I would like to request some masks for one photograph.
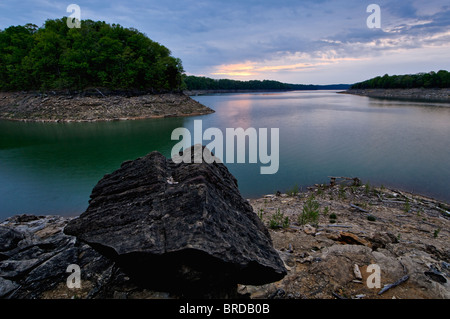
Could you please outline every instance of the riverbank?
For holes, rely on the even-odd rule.
[[[270,231],[274,244],[288,267],[288,275],[281,281],[264,286],[254,287],[243,287],[243,291],[250,293],[253,298],[272,296],[284,298],[326,299],[330,298],[347,299],[450,299],[450,251],[448,244],[450,237],[450,205],[423,196],[394,189],[373,187],[368,184],[359,186],[350,183],[339,185],[317,185],[305,193],[293,194],[270,195],[250,201],[254,209],[260,216],[268,227],[274,227]],[[380,283],[378,287],[369,287],[367,282],[372,282],[369,266],[376,264],[380,270]],[[315,221],[309,221],[304,225],[300,224],[299,215],[316,210],[318,217]],[[286,221],[277,225],[276,218]],[[392,288],[383,291],[387,286]]]
[[[377,98],[390,99],[411,100],[420,101],[435,102],[439,102],[450,103],[450,89],[430,89],[419,88],[415,89],[350,89],[346,91],[337,92],[343,94],[351,94],[370,97]]]
[[[0,119],[23,121],[50,122],[84,122],[142,119],[170,117],[193,116],[214,113],[212,109],[203,105],[184,94],[169,93],[163,94],[147,94],[131,96],[112,94],[106,95],[100,92],[91,95],[81,94],[41,94],[26,92],[0,92]]]
[[[254,299],[268,298],[283,299],[326,299],[341,298],[364,299],[383,299],[450,298],[450,251],[448,245],[450,238],[449,205],[426,197],[397,190],[348,183],[340,185],[316,185],[303,193],[273,194],[249,200],[254,211],[268,228],[274,247],[284,262],[288,273],[282,280],[261,286],[239,285],[238,294]],[[2,232],[2,242],[0,254],[0,298],[108,298],[131,299],[154,298],[179,298],[169,293],[145,289],[120,270],[115,263],[93,250],[89,245],[78,242],[75,237],[64,234],[63,229],[72,218],[56,216],[43,216],[22,215],[9,218],[0,224]],[[69,289],[66,284],[66,266],[75,263],[81,266],[82,283],[81,289]],[[317,202],[318,219],[304,224],[299,223],[299,215],[309,206],[308,202]],[[370,273],[368,266],[374,264],[380,266],[380,287],[368,287]],[[386,290],[382,292],[384,285],[396,284]]]

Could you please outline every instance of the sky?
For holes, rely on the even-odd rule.
[[[450,0],[409,1],[405,0],[378,1],[350,0],[345,1],[307,0],[130,0],[87,1],[75,0],[0,0],[0,30],[12,25],[31,23],[42,26],[46,19],[62,18],[71,14],[66,8],[71,4],[77,4],[80,8],[81,19],[99,20],[135,28],[171,50],[173,56],[181,59],[187,75],[193,75],[240,80],[267,79],[299,84],[319,84],[354,83],[385,74],[407,74],[442,70],[450,70]],[[380,28],[369,28],[367,20],[373,21],[373,11],[367,12],[367,8],[371,3],[379,6]]]

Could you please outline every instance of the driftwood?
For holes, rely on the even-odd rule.
[[[350,204],[350,206],[357,209],[362,212],[366,213],[370,213],[370,212],[356,205],[352,204]]]
[[[346,228],[350,228],[353,226],[347,225],[331,224],[327,224],[326,227],[339,227]]]
[[[445,216],[450,216],[450,212],[446,210],[441,208],[438,206],[434,207],[443,213],[445,213],[444,217]]]
[[[349,299],[345,297],[340,295],[335,292],[332,292],[332,295],[338,299],[344,300],[345,299]]]
[[[392,288],[393,288],[408,280],[409,279],[409,275],[406,275],[394,283],[385,285],[378,293],[378,295],[380,295]]]
[[[104,97],[107,97],[98,89],[96,88],[94,89]]]
[[[347,181],[352,180],[353,182],[352,186],[360,186],[361,184],[361,180],[357,177],[342,177],[328,176],[330,179],[330,186],[335,186],[338,179],[342,179]]]

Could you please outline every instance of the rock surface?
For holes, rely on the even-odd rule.
[[[250,200],[254,210],[258,212],[266,225],[278,210],[289,218],[290,224],[287,228],[268,229],[275,248],[288,269],[287,275],[277,282],[261,285],[239,285],[239,297],[283,299],[287,298],[316,299],[342,298],[365,299],[385,299],[450,298],[450,265],[448,205],[425,197],[388,189],[357,187],[335,187],[324,190],[318,188],[296,196],[272,195]],[[73,219],[56,216],[43,216],[21,215],[12,217],[1,223],[0,227],[15,231],[9,232],[2,228],[2,234],[13,234],[14,239],[6,250],[0,251],[0,298],[126,298],[131,299],[154,298],[176,298],[180,296],[163,290],[158,291],[149,289],[128,275],[113,261],[100,254],[88,245],[62,232],[67,223]],[[311,226],[298,224],[297,219],[307,198],[313,193],[320,204],[321,213],[314,232],[305,232]],[[66,267],[72,263],[78,264],[81,269],[81,289],[68,289]],[[369,288],[367,284],[370,274],[367,267],[376,263],[381,269],[380,288]],[[350,234],[352,239],[364,239],[349,243],[342,240]],[[350,204],[354,204],[370,212],[366,213],[354,209]],[[384,287],[399,282],[399,284],[380,294]],[[330,224],[330,216],[324,213],[327,206],[327,213],[337,215]],[[356,264],[361,274],[354,272]],[[409,204],[407,213],[405,207],[406,199]],[[366,218],[370,213],[376,220]]]
[[[8,246],[9,250],[5,250],[1,253],[3,257],[0,263],[0,298],[18,299],[75,298],[113,298],[118,289],[122,294],[139,289],[136,284],[132,283],[114,263],[94,250],[89,245],[78,242],[75,237],[63,234],[63,230],[72,217],[50,216],[16,215],[2,222],[0,227],[20,233],[20,239],[15,246]],[[68,289],[66,282],[70,274],[65,271],[70,264],[78,264],[81,269],[81,289]]]
[[[208,291],[227,286],[231,289],[237,284],[262,284],[280,280],[286,273],[283,263],[274,249],[268,231],[247,201],[240,196],[236,180],[222,163],[175,163],[158,152],[153,152],[141,158],[123,163],[117,171],[104,177],[93,189],[88,209],[79,217],[69,222],[64,231],[68,235],[75,236],[115,262],[132,277],[152,288],[190,289],[189,295],[196,295],[200,291]],[[196,156],[193,150],[192,159]]]
[[[294,197],[283,194],[279,196],[269,195],[263,198],[249,200],[267,226],[275,213],[281,213],[291,221],[288,227],[270,230],[274,244],[288,268],[288,275],[278,282],[260,286],[240,286],[240,293],[249,293],[252,298],[315,298],[389,299],[393,298],[408,299],[426,298],[431,299],[450,299],[450,249],[449,242],[450,218],[450,205],[426,197],[390,189],[367,186],[341,185],[329,186],[320,185]],[[312,194],[321,207],[315,233],[309,231],[311,226],[298,224],[298,219],[307,200]],[[380,269],[380,287],[370,287],[368,280],[373,271],[367,268],[371,265],[378,265]],[[354,272],[356,264],[361,273]],[[385,284],[390,289],[384,291]]]
[[[104,121],[182,116],[190,116],[214,113],[214,111],[183,94],[147,94],[131,96],[113,94],[109,95],[91,94],[59,94],[55,93],[43,94],[20,92],[0,92],[0,119],[24,121],[57,122],[70,122],[75,121],[79,122]]]

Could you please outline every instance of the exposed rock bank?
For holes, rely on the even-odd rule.
[[[263,286],[242,286],[240,291],[250,293],[253,298],[329,298],[378,299],[405,298],[409,299],[424,298],[450,298],[450,248],[449,243],[450,205],[421,196],[384,188],[374,188],[369,185],[355,186],[316,187],[308,192],[292,196],[283,195],[279,196],[269,195],[263,198],[251,200],[251,204],[268,226],[273,222],[276,212],[289,220],[289,227],[272,229],[271,234],[275,248],[281,251],[281,256],[288,267],[288,275],[281,281]],[[298,218],[311,200],[313,194],[318,205],[319,217],[316,223],[301,225]],[[372,272],[367,269],[373,263],[380,267],[380,287],[369,288],[367,282]],[[382,292],[384,285],[396,284],[391,288]]]
[[[103,93],[89,94],[82,93],[76,94],[62,94],[52,93],[44,94],[21,92],[0,92],[0,119],[24,121],[61,122],[70,122],[75,121],[79,122],[123,120],[184,116],[193,116],[213,113],[214,111],[183,94],[168,93],[164,94],[148,94],[131,96],[116,94],[110,94],[104,95]]]
[[[371,189],[368,195],[364,187],[346,187],[344,191],[336,186],[320,194],[315,193],[322,212],[317,226],[296,224],[297,217],[301,212],[308,194],[303,193],[295,196],[273,195],[251,200],[252,205],[260,214],[267,226],[278,208],[291,221],[287,228],[269,229],[275,247],[288,267],[288,275],[278,282],[261,286],[239,285],[239,293],[254,298],[361,298],[365,299],[380,298],[450,298],[449,275],[449,218],[439,205],[444,204],[419,196],[391,190]],[[133,281],[117,264],[71,236],[63,234],[63,229],[72,218],[22,215],[13,217],[3,222],[0,228],[2,240],[0,270],[0,297],[7,298],[172,298],[178,297],[166,291],[160,292],[148,289]],[[381,272],[381,287],[394,283],[407,276],[407,280],[379,295],[382,288],[367,288],[367,281],[371,273],[367,272],[369,264],[379,264]],[[81,266],[82,289],[68,289],[66,283],[68,275],[65,271],[70,262]],[[406,198],[411,198],[409,212],[405,211]],[[352,207],[350,203],[363,209],[367,208],[369,214]],[[329,216],[323,213],[325,207],[329,207]],[[374,222],[368,219],[369,215],[375,216]],[[335,214],[337,219],[331,219],[330,214]],[[359,274],[354,270],[358,266]]]
[[[275,194],[247,201],[239,197],[234,178],[220,167],[199,164],[180,170],[178,166],[154,152],[134,162],[125,162],[119,170],[101,180],[93,191],[90,209],[79,218],[21,215],[12,217],[0,224],[0,298],[175,298],[192,296],[193,291],[173,290],[173,278],[194,285],[206,277],[211,285],[196,285],[204,290],[193,295],[203,297],[328,299],[332,298],[383,299],[450,298],[450,249],[449,245],[450,205],[418,195],[385,188],[354,184],[318,185],[303,193]],[[69,275],[66,271],[69,264],[78,264],[81,270],[81,289],[67,288],[66,281]],[[374,264],[380,269],[379,286],[370,287],[368,283],[377,284],[372,276]],[[167,252],[179,254],[173,259],[161,257]],[[310,213],[306,224],[301,217],[306,210]],[[232,285],[224,284],[223,278],[231,280]],[[217,269],[228,274],[217,276]],[[214,286],[223,291],[211,291]]]
[[[1,298],[38,298],[70,296],[65,280],[68,276],[66,270],[69,265],[76,264],[81,268],[82,290],[72,292],[78,297],[96,298],[169,296],[196,298],[225,297],[238,299],[237,284],[265,284],[282,279],[286,274],[285,265],[273,247],[269,232],[247,201],[240,196],[236,180],[222,163],[176,163],[155,151],[137,160],[124,162],[118,170],[105,176],[93,190],[89,206],[85,213],[76,218],[33,216],[25,215],[12,217],[0,225],[0,235],[2,242],[0,249],[0,276],[2,283]],[[192,150],[192,159],[198,154]]]
[[[339,93],[347,94],[351,94],[371,97],[378,98],[393,99],[408,100],[427,101],[434,102],[445,102],[450,103],[450,89],[432,89],[416,88],[414,89],[350,89]]]

